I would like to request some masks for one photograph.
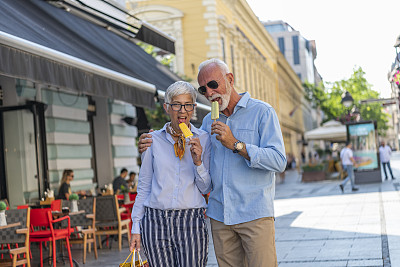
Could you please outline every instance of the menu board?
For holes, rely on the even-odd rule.
[[[351,125],[348,125],[349,140],[353,145],[353,154],[354,158],[358,165],[357,170],[371,170],[379,168],[378,161],[377,147],[376,138],[376,133],[373,121],[368,123],[363,123]]]

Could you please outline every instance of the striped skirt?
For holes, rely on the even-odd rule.
[[[149,263],[151,267],[203,267],[207,265],[208,251],[208,242],[209,240],[207,227],[204,216],[204,208],[200,208],[179,210],[162,210],[145,207],[145,213],[140,225],[141,231],[142,244]]]

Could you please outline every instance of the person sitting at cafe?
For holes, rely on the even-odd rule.
[[[129,180],[127,181],[128,185],[129,189],[130,187],[130,192],[137,192],[137,184],[138,180],[136,176],[136,173],[132,171],[132,172],[129,173]]]
[[[63,172],[62,178],[60,183],[60,187],[59,187],[57,199],[69,200],[69,196],[71,195],[71,188],[70,183],[74,178],[74,174],[73,170],[69,169],[65,169]]]
[[[58,192],[57,199],[69,200],[69,196],[71,195],[71,188],[70,184],[71,182],[74,178],[74,173],[72,169],[64,169],[61,181],[60,182],[60,186]],[[85,190],[80,190],[75,192],[77,194],[81,197],[87,195]]]
[[[125,168],[123,168],[120,173],[120,175],[113,180],[113,190],[115,194],[118,194],[121,190],[121,185],[126,186],[124,187],[128,188],[128,185],[125,179],[126,178],[128,174],[128,170]]]

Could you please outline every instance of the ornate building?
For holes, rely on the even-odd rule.
[[[297,110],[302,98],[302,89],[300,80],[280,53],[277,45],[253,12],[245,0],[204,0],[200,1],[156,0],[127,0],[127,8],[133,16],[150,23],[175,38],[176,57],[173,68],[175,72],[190,79],[195,86],[197,86],[197,73],[199,64],[204,60],[215,57],[223,60],[227,63],[235,78],[235,87],[238,92],[249,92],[251,96],[269,103],[275,108],[280,119],[287,153],[293,153],[299,160],[301,147],[297,142],[304,131],[301,109]]]

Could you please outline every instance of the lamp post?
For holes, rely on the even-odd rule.
[[[347,108],[351,107],[354,101],[353,97],[351,95],[347,90],[342,98],[341,103],[342,104]]]
[[[396,41],[394,45],[396,52],[396,58],[398,62],[400,62],[400,58],[399,57],[400,51],[399,53],[398,49],[400,46],[400,34],[396,39]]]
[[[347,90],[342,96],[341,104],[346,107],[347,111],[347,113],[345,119],[346,121],[350,121],[354,115],[355,118],[355,121],[359,121],[361,117],[360,114],[361,116],[359,109],[355,106],[353,106],[354,100],[350,93]]]

